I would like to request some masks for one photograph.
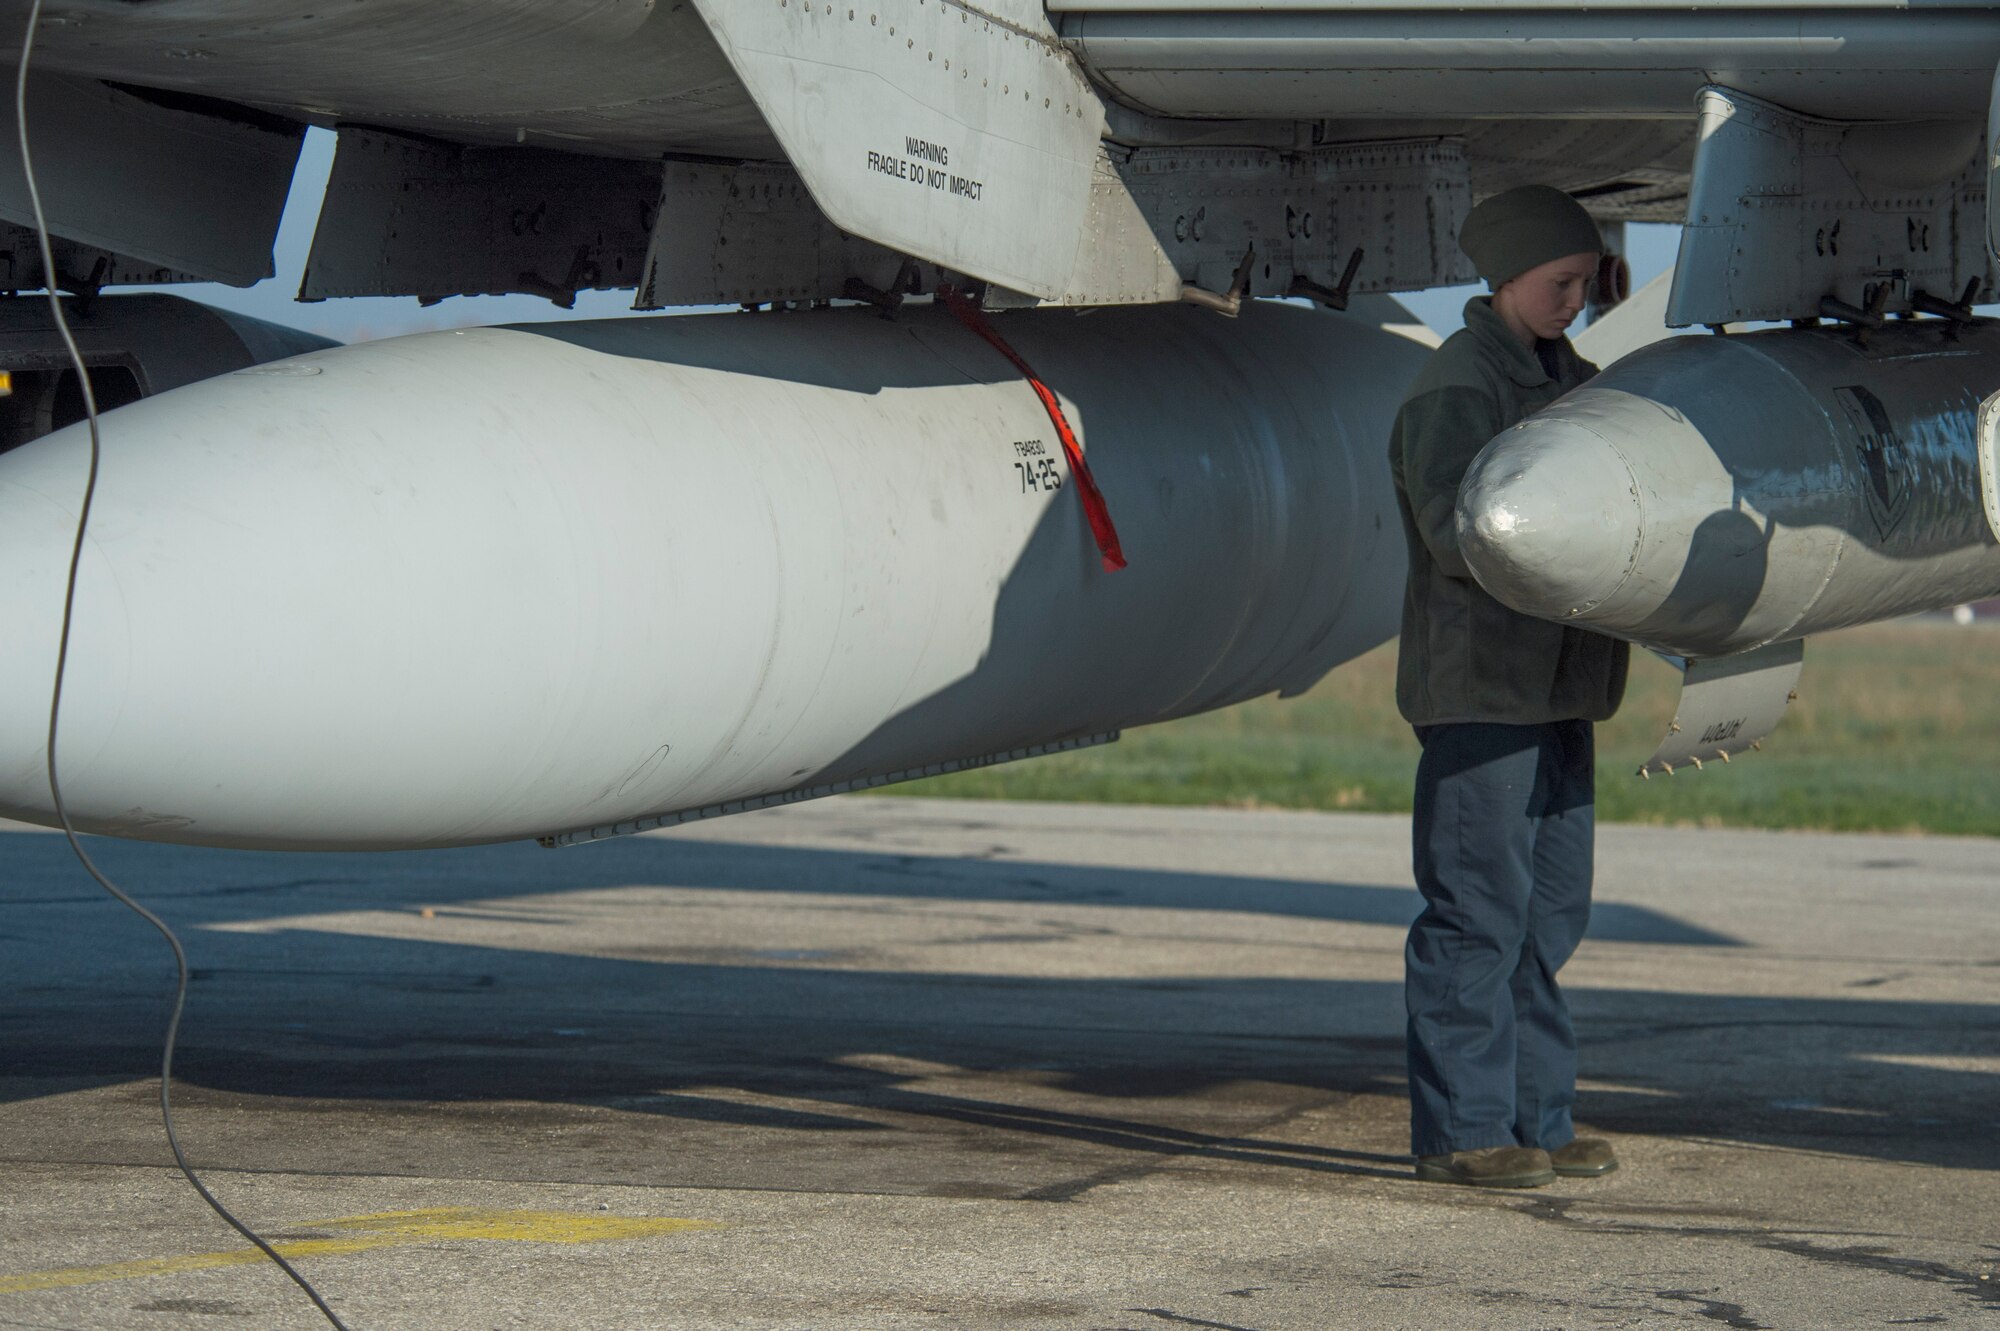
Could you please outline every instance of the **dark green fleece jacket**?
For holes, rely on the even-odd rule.
[[[1441,345],[1410,388],[1393,426],[1390,457],[1409,553],[1397,687],[1399,709],[1415,725],[1468,721],[1525,724],[1574,719],[1597,721],[1611,717],[1622,699],[1629,660],[1629,644],[1590,631],[1525,616],[1496,601],[1475,582],[1459,550],[1453,515],[1460,484],[1472,460],[1490,439],[1597,373],[1564,338],[1528,348],[1511,332],[1484,296],[1465,306],[1465,327]]]

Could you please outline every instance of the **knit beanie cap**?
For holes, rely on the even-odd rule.
[[[1582,205],[1565,192],[1546,185],[1524,185],[1487,198],[1470,211],[1460,231],[1459,246],[1471,258],[1481,277],[1495,290],[1509,280],[1544,263],[1582,252],[1601,253],[1605,246],[1598,229]]]

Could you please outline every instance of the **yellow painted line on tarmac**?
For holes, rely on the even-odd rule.
[[[437,1242],[482,1241],[577,1244],[639,1238],[719,1227],[720,1222],[685,1218],[628,1217],[597,1213],[442,1207],[379,1213],[312,1222],[292,1228],[331,1231],[329,1236],[275,1243],[276,1250],[288,1259],[356,1253],[375,1249]],[[0,1276],[0,1294],[73,1287],[111,1281],[177,1274],[268,1261],[254,1246],[234,1249]]]

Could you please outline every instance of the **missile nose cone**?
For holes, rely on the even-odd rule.
[[[1530,418],[1492,440],[1474,461],[1461,486],[1455,517],[1461,552],[1479,583],[1498,600],[1526,614],[1549,619],[1569,619],[1596,606],[1619,587],[1631,573],[1643,532],[1643,513],[1638,484],[1625,458],[1609,441],[1584,425],[1564,417],[1559,414]]]

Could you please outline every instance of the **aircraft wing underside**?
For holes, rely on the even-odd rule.
[[[1319,295],[1419,289],[1469,277],[1450,239],[1472,199],[1529,179],[1576,191],[1602,220],[1681,221],[1691,183],[1698,95],[1711,85],[1817,122],[1922,124],[1924,141],[1950,140],[1914,173],[1901,143],[1894,191],[1983,192],[1983,174],[1969,173],[2000,58],[2000,9],[1988,4],[1717,4],[1334,5],[1012,0],[705,0],[669,7],[622,0],[371,0],[337,7],[202,0],[70,0],[45,14],[30,102],[66,287],[198,277],[245,285],[265,274],[301,125],[337,128],[341,147],[303,296],[528,292],[565,300],[582,288],[632,288],[640,306],[813,299],[924,288],[946,271],[990,286],[989,302],[1148,303],[1196,291]],[[0,173],[12,286],[38,284],[17,168]],[[14,52],[26,5],[6,0],[0,22]]]

